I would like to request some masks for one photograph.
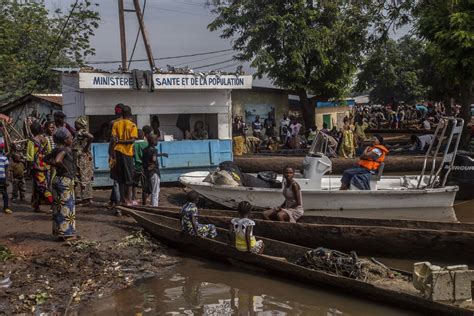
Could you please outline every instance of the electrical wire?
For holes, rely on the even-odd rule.
[[[178,64],[175,65],[175,67],[179,66],[188,65],[197,62],[208,60],[221,57],[226,56],[233,54],[232,52],[228,53],[227,53],[215,56],[205,58],[194,60],[189,61]]]
[[[193,67],[193,70],[205,68],[210,67],[215,65],[219,65],[222,64],[227,63],[234,60],[235,59],[229,59],[224,61],[211,64],[199,66],[197,67]]]
[[[141,29],[142,28],[138,27],[137,35],[136,36],[134,45],[129,61],[127,68],[128,69],[130,69],[130,64],[131,66],[132,61],[137,45],[140,33],[141,33]],[[144,19],[145,10],[147,2],[147,0],[144,0],[144,2],[142,10],[142,16]]]
[[[161,7],[151,7],[151,9],[156,9],[160,11],[167,11],[177,13],[187,14],[191,15],[200,16],[210,17],[214,17],[213,15],[205,14],[201,14],[187,11],[183,11],[174,9],[170,9]]]
[[[222,70],[227,68],[234,67],[242,64],[240,63],[233,63],[235,64],[231,64],[226,66],[220,67],[216,69],[213,70],[217,71]]]
[[[70,11],[68,16],[52,48],[47,57],[42,69],[39,75],[36,79],[34,84],[31,90],[30,94],[32,94],[36,88],[38,84],[38,80],[42,77],[49,66],[51,58],[54,52],[55,52],[60,41],[72,15],[78,4],[79,0],[76,0]],[[26,107],[24,105],[13,125],[17,125],[16,124],[23,113],[23,112]]]
[[[233,51],[233,49],[224,49],[222,50],[212,51],[206,52],[189,54],[185,55],[177,56],[171,56],[158,58],[154,58],[155,61],[160,60],[178,59],[180,58],[191,57],[200,56],[219,53],[224,52]],[[89,61],[85,63],[90,65],[94,64],[106,64],[117,63],[121,63],[121,60],[117,60],[113,61]],[[137,60],[133,60],[133,62],[137,62],[148,61],[148,59],[135,59]]]
[[[185,5],[198,7],[203,8],[205,8],[205,3],[201,2],[201,3],[192,2],[180,1],[175,0],[174,4],[181,4]]]

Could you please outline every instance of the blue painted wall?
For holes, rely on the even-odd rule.
[[[177,182],[180,175],[187,172],[209,170],[216,168],[221,162],[232,160],[232,144],[231,140],[190,140],[188,141],[172,141],[159,143],[157,147],[160,153],[168,153],[169,158],[160,157],[161,182]],[[99,187],[112,185],[112,181],[109,177],[108,152],[108,143],[92,143],[92,150],[94,165],[94,186]]]

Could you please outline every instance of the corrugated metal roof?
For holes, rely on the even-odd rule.
[[[19,106],[23,106],[23,104],[31,100],[31,99],[35,99],[44,101],[49,102],[55,106],[59,108],[62,108],[63,103],[61,94],[27,94],[15,100],[1,106],[0,105],[0,109],[1,113],[9,111],[14,108]]]
[[[56,104],[61,106],[63,105],[63,101],[62,94],[33,94],[33,96]]]

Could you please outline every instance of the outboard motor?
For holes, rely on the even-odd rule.
[[[308,153],[304,160],[303,164],[304,170],[304,178],[309,180],[309,184],[311,188],[316,190],[321,189],[321,184],[323,176],[327,173],[332,171],[332,163],[330,159],[326,156],[326,152],[328,147],[328,142],[327,135],[320,132],[318,132]]]
[[[454,163],[449,174],[447,184],[450,185],[456,185],[460,187],[455,199],[462,200],[474,199],[474,153],[470,153],[465,151],[458,151],[455,158]],[[445,173],[449,167],[447,163],[443,168],[443,173]]]

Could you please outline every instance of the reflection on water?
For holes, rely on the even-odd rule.
[[[162,276],[142,281],[136,287],[118,292],[112,297],[102,299],[94,302],[79,312],[84,315],[155,315],[159,314],[174,315],[320,315],[326,316],[339,315],[410,315],[405,311],[396,309],[328,291],[310,287],[300,283],[290,282],[264,274],[253,273],[237,269],[228,265],[217,264],[188,258],[184,258],[182,264]]]
[[[455,205],[454,206],[456,214],[457,219],[461,222],[470,223],[474,223],[474,200],[469,200],[465,201],[455,201]]]

